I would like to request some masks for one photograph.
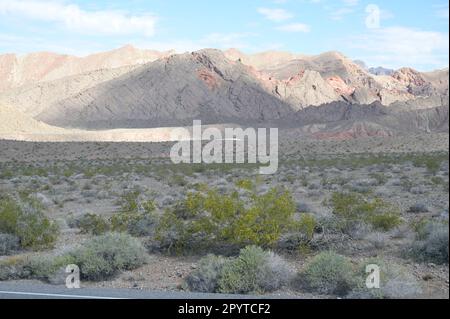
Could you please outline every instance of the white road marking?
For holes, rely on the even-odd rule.
[[[1,291],[0,290],[0,294],[22,295],[35,296],[59,297],[65,297],[79,299],[127,299],[125,298],[108,297],[96,296],[92,296],[76,295],[58,294],[42,293],[22,292]]]

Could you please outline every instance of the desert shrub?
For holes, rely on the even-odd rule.
[[[388,239],[388,235],[386,233],[378,232],[371,232],[373,233],[369,233],[364,239],[366,239],[364,240],[371,244],[372,247],[376,249],[381,249],[385,247],[389,238]]]
[[[146,242],[146,246],[150,252],[157,252],[162,251],[169,254],[181,254],[189,245],[187,236],[187,232],[183,220],[179,218],[172,212],[168,210],[161,217],[155,231],[155,235]]]
[[[23,267],[24,272],[27,276],[28,279],[35,279],[47,281],[60,270],[64,268],[68,265],[73,264],[75,260],[72,256],[68,255],[62,255],[60,256],[38,256],[29,258],[25,263]]]
[[[185,284],[190,291],[193,291],[207,293],[215,293],[218,289],[218,280],[221,273],[223,269],[224,264],[226,263],[226,259],[220,256],[208,255],[200,260],[199,264],[196,270],[191,273],[185,280]]]
[[[111,229],[116,232],[127,232],[134,236],[147,236],[153,234],[157,222],[157,218],[155,214],[151,212],[120,212],[113,215],[110,219]]]
[[[242,179],[240,180],[239,180],[235,183],[236,187],[247,190],[251,191],[254,188],[253,185],[252,181],[251,181],[247,179]]]
[[[168,180],[169,185],[179,186],[182,187],[187,185],[188,183],[185,178],[184,176],[180,175],[174,175],[170,177],[169,182]]]
[[[188,193],[185,199],[177,203],[173,209],[173,213],[178,217],[182,219],[188,219],[193,218],[199,215],[204,208],[205,197],[200,193]]]
[[[288,191],[285,191],[274,188],[265,194],[259,196],[254,194],[253,199],[253,206],[242,212],[231,231],[231,233],[236,242],[242,244],[253,244],[265,247],[273,246],[285,231],[291,228],[294,223],[293,217],[295,212],[296,207],[291,195]]]
[[[139,192],[135,191],[130,193],[125,194],[122,198],[121,210],[110,218],[111,230],[115,232],[127,232],[134,236],[143,236],[152,235],[155,229],[156,217],[154,213],[156,206],[154,200],[141,200],[139,197]]]
[[[307,265],[305,270],[300,275],[300,281],[303,287],[308,290],[322,294],[344,296],[354,288],[357,282],[353,268],[349,260],[345,257],[332,252],[323,252],[313,258],[311,262]]]
[[[301,214],[300,218],[293,226],[293,231],[289,233],[283,235],[278,242],[278,247],[284,250],[292,252],[298,252],[305,253],[309,252],[310,248],[310,244],[314,237],[317,226],[318,228],[318,223],[316,219],[313,215],[309,214]]]
[[[88,234],[99,235],[109,231],[111,227],[109,221],[105,218],[99,215],[87,213],[78,218],[75,223],[80,230],[82,234]]]
[[[0,281],[17,280],[27,278],[28,274],[25,272],[24,267],[25,262],[24,258],[20,257],[10,257],[6,259],[0,260]]]
[[[432,221],[424,221],[416,226],[416,237],[408,252],[410,256],[419,261],[429,262],[433,262],[441,264],[448,263],[449,259],[449,231],[448,224]]]
[[[241,199],[238,193],[222,194],[215,190],[211,190],[206,194],[197,193],[188,195],[185,200],[163,214],[159,223],[155,240],[161,242],[160,247],[169,247],[174,251],[182,251],[186,249],[209,250],[219,247],[243,247],[254,244],[264,247],[270,247],[275,245],[283,233],[292,228],[295,223],[293,218],[295,211],[295,205],[290,194],[286,191],[278,189],[273,189],[262,195],[252,194],[247,202]]]
[[[296,226],[296,228],[300,233],[304,234],[307,239],[310,240],[314,237],[315,230],[318,225],[317,221],[313,215],[307,214],[302,214]]]
[[[19,238],[21,247],[33,249],[44,249],[52,247],[58,236],[58,226],[47,218],[42,211],[42,206],[36,201],[22,202],[19,204],[13,199],[9,197],[0,200],[0,232],[14,235]]]
[[[349,233],[353,229],[355,224],[362,222],[369,224],[376,230],[387,231],[400,225],[402,222],[398,209],[380,198],[368,199],[362,195],[355,193],[333,193],[330,202],[334,214],[341,219],[341,227],[344,232]]]
[[[206,256],[200,262],[198,268],[187,277],[185,283],[186,287],[191,291],[206,292],[214,292],[238,294],[253,293],[262,293],[276,290],[289,283],[293,276],[293,273],[288,264],[279,256],[255,246],[249,246],[242,250],[237,258],[227,258],[211,255]]]
[[[73,263],[79,265],[82,278],[95,281],[107,279],[124,270],[131,270],[137,268],[145,263],[145,250],[139,240],[134,238],[127,234],[121,233],[107,233],[103,235],[95,237],[87,242],[80,248],[69,253],[69,257],[73,259]]]
[[[20,241],[19,237],[16,236],[11,234],[4,234],[0,233],[0,256],[7,255],[11,254],[11,253],[20,249]]]
[[[270,252],[266,252],[260,248],[253,245],[241,250],[240,254],[237,258],[231,259],[223,265],[218,282],[218,291],[222,293],[261,293],[275,290],[288,283],[291,273],[289,267],[280,257]]]
[[[141,192],[137,191],[132,191],[126,193],[122,195],[120,199],[121,211],[124,212],[133,212],[138,210],[138,198]]]
[[[384,213],[372,214],[367,217],[367,220],[372,226],[375,230],[388,231],[400,225],[402,222],[401,218],[397,212],[386,212]]]
[[[413,298],[418,296],[422,291],[420,285],[412,273],[405,267],[397,264],[384,261],[380,259],[369,259],[362,263],[358,274],[359,282],[357,287],[349,294],[348,298],[357,299],[383,299],[406,298]],[[366,279],[368,275],[366,272],[366,265],[377,265],[380,270],[380,288],[369,289],[366,285]]]

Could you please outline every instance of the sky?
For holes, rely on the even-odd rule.
[[[438,0],[237,0],[132,0],[125,1],[72,0],[0,0],[0,53],[16,53],[21,54],[38,51],[49,51],[83,56],[96,52],[109,50],[130,44],[142,49],[190,51],[206,48],[236,48],[246,53],[276,50],[312,55],[328,51],[339,51],[353,59],[363,60],[368,66],[381,66],[395,69],[406,66],[424,71],[448,67],[449,51],[449,12],[448,1]]]

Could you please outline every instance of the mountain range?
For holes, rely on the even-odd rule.
[[[62,130],[98,130],[147,128],[190,125],[194,119],[200,119],[206,124],[234,123],[243,125],[274,124],[284,127],[301,127],[304,133],[317,138],[348,138],[362,136],[389,136],[400,132],[423,131],[448,131],[448,68],[429,72],[420,72],[408,67],[397,70],[378,68],[367,68],[362,61],[354,61],[338,52],[329,52],[312,56],[273,51],[249,55],[234,49],[223,51],[212,49],[176,54],[172,51],[160,52],[126,46],[116,50],[80,57],[41,52],[24,55],[6,54],[0,56],[0,132],[46,131],[51,126],[58,132]]]

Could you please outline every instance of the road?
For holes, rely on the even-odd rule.
[[[213,294],[208,294],[185,292],[159,291],[152,291],[133,289],[117,289],[95,288],[68,289],[63,286],[57,286],[45,284],[5,282],[0,282],[0,299],[261,299],[261,296],[237,295]],[[282,296],[276,296],[279,298]]]

